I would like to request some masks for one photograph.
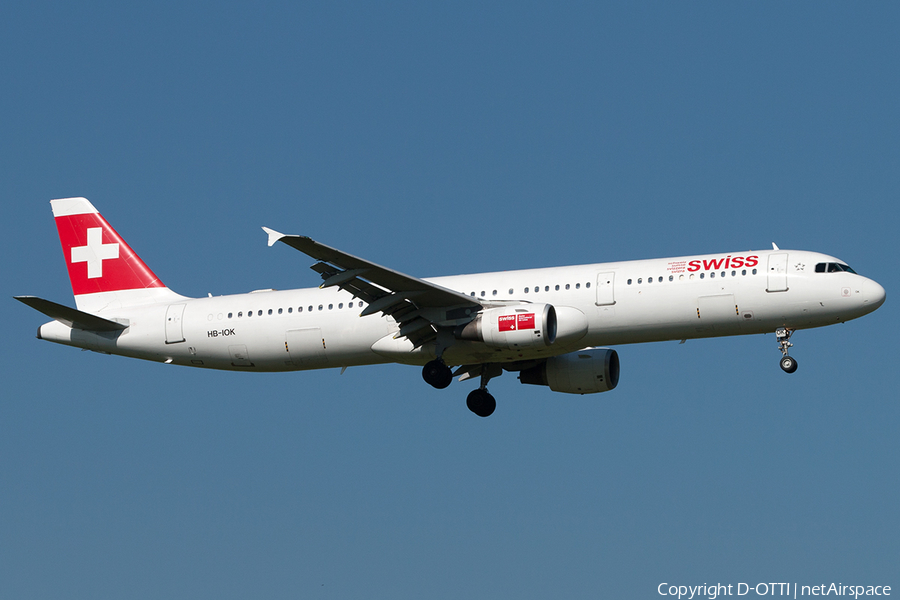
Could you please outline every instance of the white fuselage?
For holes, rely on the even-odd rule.
[[[564,354],[584,347],[772,332],[779,327],[798,329],[817,327],[853,319],[875,310],[883,302],[884,290],[876,282],[851,272],[815,272],[816,264],[841,262],[831,256],[805,251],[774,250],[646,260],[432,278],[425,280],[488,302],[546,303],[558,307],[573,307],[585,315],[589,332],[581,339],[528,350],[499,350],[478,342],[456,341],[442,354],[448,364],[507,363]],[[121,332],[99,333],[72,329],[55,321],[41,326],[39,338],[98,351],[189,366],[229,370],[286,371],[394,362],[422,364],[435,357],[434,343],[415,349],[403,339],[393,339],[399,328],[393,319],[378,314],[360,317],[362,302],[342,290],[310,288],[191,299],[172,294],[165,301],[118,308],[114,305],[96,312],[104,318],[129,324]]]

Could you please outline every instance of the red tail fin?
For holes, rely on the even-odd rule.
[[[85,198],[52,199],[51,204],[69,274],[73,291],[76,297],[88,294],[166,287],[99,213],[93,205]]]

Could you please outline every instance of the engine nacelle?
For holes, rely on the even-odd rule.
[[[619,379],[619,360],[616,350],[602,348],[591,348],[550,358],[536,366],[521,372],[519,378],[522,383],[549,386],[552,391],[576,394],[595,393],[609,391],[616,387]]]
[[[557,330],[557,317],[555,308],[548,304],[523,304],[489,309],[481,311],[474,320],[456,330],[455,337],[461,340],[482,342],[491,347],[506,349],[516,349],[549,346],[556,340]]]

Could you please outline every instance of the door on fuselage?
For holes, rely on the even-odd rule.
[[[254,365],[251,361],[246,346],[244,345],[231,345],[227,347],[232,361],[232,366],[243,367],[253,367]]]
[[[614,280],[615,272],[604,272],[598,274],[596,282],[596,306],[612,305],[615,304],[614,287]]]
[[[166,336],[166,344],[171,344],[185,341],[182,324],[183,315],[186,304],[177,304],[168,306],[166,314],[165,332]]]
[[[770,254],[768,258],[767,283],[767,292],[779,292],[788,290],[787,277],[787,272],[788,254],[784,253]]]
[[[292,363],[298,366],[308,367],[323,364],[326,360],[326,352],[325,341],[320,328],[307,328],[303,329],[294,329],[286,331],[286,346]]]
[[[700,325],[699,330],[711,330],[718,333],[724,334],[737,332],[740,328],[741,320],[733,294],[719,294],[721,295],[702,296],[698,298],[698,314]]]

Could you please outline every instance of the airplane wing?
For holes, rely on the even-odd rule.
[[[321,288],[336,287],[349,292],[368,304],[359,316],[366,316],[380,312],[393,318],[401,327],[396,337],[406,337],[417,347],[435,338],[438,327],[458,325],[470,321],[483,306],[475,298],[393,270],[319,243],[306,236],[288,235],[263,227],[268,236],[268,246],[280,241],[319,261],[310,267],[324,279]]]

